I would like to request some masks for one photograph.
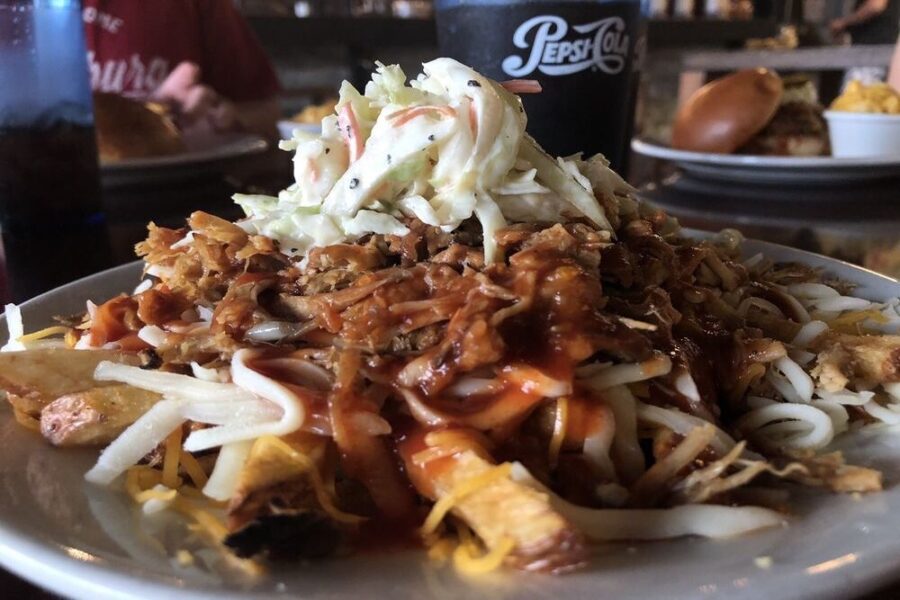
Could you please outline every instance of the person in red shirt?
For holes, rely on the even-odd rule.
[[[263,48],[230,0],[83,0],[83,13],[92,87],[94,91],[109,92],[137,99],[161,102],[171,106],[184,130],[249,131],[272,137],[280,114],[277,98],[281,86]]]

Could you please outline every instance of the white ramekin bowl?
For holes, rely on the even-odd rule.
[[[828,110],[823,113],[828,123],[832,152],[835,157],[894,156],[900,156],[900,115],[873,113],[863,113]]]

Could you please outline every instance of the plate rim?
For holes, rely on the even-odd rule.
[[[707,167],[723,167],[759,169],[772,169],[789,170],[798,168],[813,169],[880,167],[900,167],[900,156],[842,157],[829,156],[791,157],[707,153],[675,149],[663,144],[640,137],[634,137],[631,142],[631,149],[641,155],[675,162],[701,165]]]
[[[900,285],[900,280],[885,274],[851,262],[822,254],[777,243],[754,238],[744,238],[741,242],[754,246],[761,247],[763,252],[765,248],[770,248],[778,251],[799,254],[813,262],[819,262],[836,263],[844,268],[852,270],[864,275],[868,278],[882,279],[886,283]],[[715,236],[718,232],[693,228],[682,227],[681,231],[687,237],[699,239],[709,239]]]
[[[90,554],[79,554],[78,548],[64,545],[35,535],[14,521],[0,520],[0,564],[9,571],[43,588],[67,597],[115,599],[132,598],[169,597],[178,589],[189,599],[269,597],[268,593],[251,590],[185,586],[161,576],[150,577],[144,573],[125,570],[109,560]],[[782,597],[815,598],[844,598],[850,590],[861,594],[900,579],[895,570],[900,563],[900,552],[893,553],[872,548],[867,560],[859,561],[850,572],[841,569],[805,582],[804,587]],[[847,268],[866,279],[875,278],[885,283],[900,286],[900,281],[844,261],[783,245],[747,238],[746,242],[757,248],[769,248]],[[34,297],[21,305],[25,309],[41,303],[64,287],[115,277],[127,277],[133,273],[138,283],[143,261],[136,260],[74,281]],[[716,232],[682,228],[683,236],[699,239],[712,237]],[[779,578],[791,582],[798,575],[784,572]],[[10,410],[4,406],[0,414],[10,418]],[[4,329],[5,319],[0,315],[0,329]],[[598,569],[596,575],[601,577],[603,571]]]
[[[130,159],[100,164],[101,175],[116,175],[136,171],[186,167],[262,153],[269,148],[269,143],[261,136],[254,134],[242,134],[229,139],[220,145],[200,150],[188,151],[172,155],[154,157]]]

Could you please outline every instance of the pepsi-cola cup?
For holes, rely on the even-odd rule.
[[[633,125],[634,107],[645,34],[640,0],[436,0],[440,54],[454,58],[497,80],[534,79],[542,83],[543,93],[523,96],[528,116],[528,131],[552,154],[564,156],[583,151],[586,155],[603,153],[615,169],[623,171]]]
[[[23,301],[54,287],[113,265],[102,203],[81,0],[0,0],[0,247],[0,268],[9,288],[0,287],[3,300]]]

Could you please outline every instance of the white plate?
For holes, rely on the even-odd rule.
[[[278,123],[278,128],[281,138],[288,140],[292,138],[295,130],[299,130],[316,135],[321,135],[321,127],[319,124],[301,123],[291,120],[280,120]]]
[[[82,475],[97,456],[94,450],[56,450],[16,423],[4,403],[0,413],[0,565],[60,594],[80,598],[274,598],[295,597],[336,600],[363,598],[454,599],[470,598],[581,599],[610,598],[629,600],[723,597],[739,599],[807,599],[848,598],[898,579],[900,561],[900,487],[891,488],[900,482],[900,433],[890,436],[857,436],[844,441],[852,453],[885,470],[888,491],[860,498],[801,491],[790,526],[725,541],[687,539],[633,545],[599,546],[588,570],[556,577],[505,571],[481,578],[461,578],[451,570],[428,563],[421,551],[371,554],[307,564],[292,563],[276,567],[268,577],[252,585],[192,568],[180,567],[157,548],[152,539],[141,536],[130,501],[124,495],[83,483]],[[141,267],[135,263],[80,280],[34,299],[22,307],[29,330],[46,323],[50,316],[83,310],[86,297],[99,301],[135,286]],[[824,267],[828,273],[860,284],[859,294],[877,300],[900,294],[900,283],[838,261],[761,242],[747,242],[748,256],[762,250],[777,260],[797,260]],[[761,569],[754,559],[771,557],[771,568]]]
[[[707,153],[679,150],[635,137],[630,145],[637,154],[673,162],[686,172],[696,176],[723,181],[751,183],[801,185],[811,184],[849,183],[891,177],[900,177],[900,156],[854,157],[843,158],[830,156],[808,157],[786,157]]]
[[[230,134],[187,140],[187,152],[168,156],[124,160],[101,164],[101,177],[104,187],[115,187],[153,183],[220,174],[235,161],[261,153],[269,146],[263,137],[247,134]]]

